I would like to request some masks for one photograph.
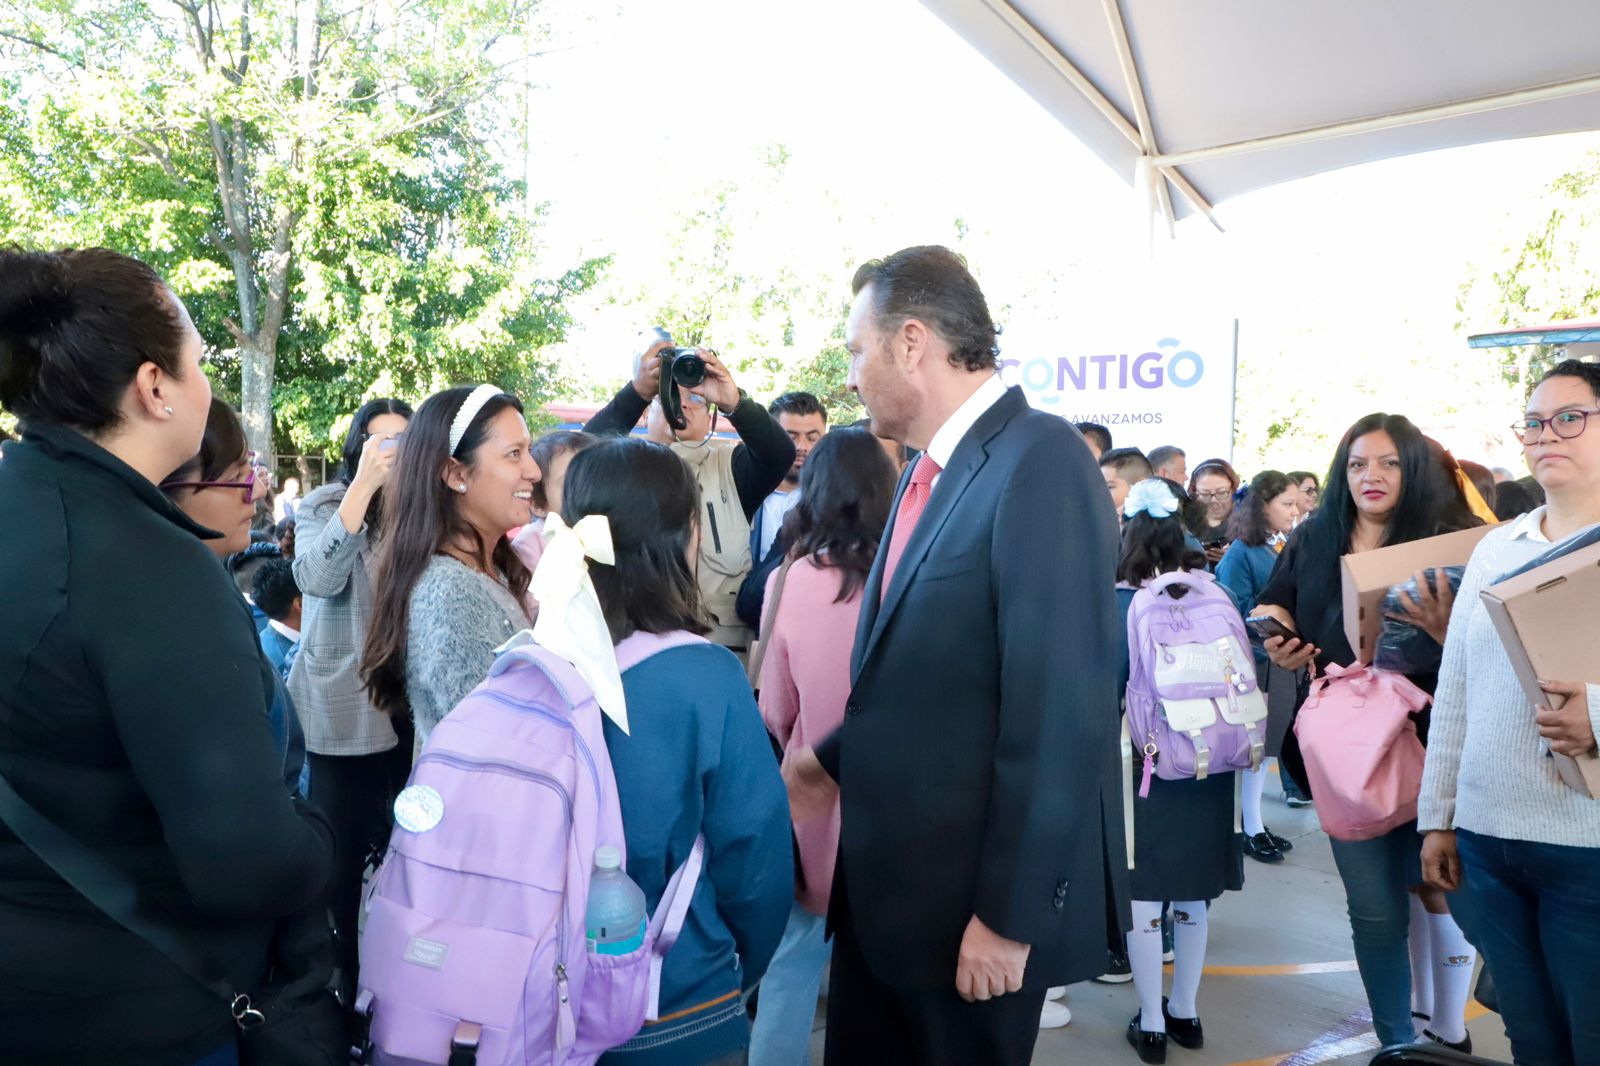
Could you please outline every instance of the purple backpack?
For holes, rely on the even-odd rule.
[[[1256,683],[1253,655],[1239,611],[1212,575],[1203,571],[1179,571],[1162,576],[1136,591],[1128,614],[1127,629],[1130,671],[1126,694],[1126,721],[1132,748],[1144,755],[1144,775],[1139,795],[1147,797],[1152,773],[1165,779],[1206,778],[1210,773],[1259,768],[1264,756],[1267,704]]]
[[[518,1063],[528,1066],[589,1066],[606,1050],[621,1045],[657,1016],[661,963],[683,926],[704,859],[703,837],[668,884],[641,947],[626,955],[590,954],[586,949],[585,913],[595,850],[602,845],[626,849],[616,785],[593,692],[571,664],[531,642],[500,654],[486,679],[434,728],[396,805],[396,822],[388,852],[368,891],[356,1011],[367,1033],[354,1050],[360,1061],[392,1066]],[[704,640],[686,633],[634,635],[617,646],[618,665],[624,671],[658,652]]]

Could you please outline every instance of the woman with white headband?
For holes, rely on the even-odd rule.
[[[532,622],[528,569],[511,548],[506,532],[530,521],[532,488],[540,478],[520,400],[492,385],[448,389],[426,400],[409,425],[389,490],[382,555],[373,581],[375,608],[365,643],[362,670],[373,705],[393,715],[412,715],[420,745],[439,721],[488,674],[497,647]]]

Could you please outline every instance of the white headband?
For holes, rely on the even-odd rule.
[[[483,384],[476,387],[466,398],[459,409],[451,425],[449,435],[449,456],[454,456],[469,427],[482,409],[489,401],[502,394],[503,390],[491,384]]]

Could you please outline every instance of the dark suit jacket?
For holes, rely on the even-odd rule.
[[[1107,962],[1107,888],[1122,883],[1114,898],[1125,902],[1126,869],[1118,794],[1117,664],[1119,649],[1114,584],[1118,527],[1092,454],[1069,422],[1030,408],[1020,389],[1012,388],[966,433],[943,472],[883,596],[882,573],[892,522],[866,588],[852,664],[853,686],[842,728],[817,747],[820,760],[841,785],[843,822],[833,919],[849,918],[868,965],[879,979],[900,987],[946,988],[954,981],[961,938],[973,914],[1002,936],[1032,945],[1024,986],[1031,990],[1099,975]]]

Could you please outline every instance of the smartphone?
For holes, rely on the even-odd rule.
[[[399,438],[387,438],[379,442],[379,450],[385,452],[395,450],[399,444]]]
[[[1251,631],[1264,641],[1273,637],[1280,637],[1286,640],[1299,639],[1296,634],[1274,617],[1262,615],[1249,617],[1245,622]]]

